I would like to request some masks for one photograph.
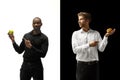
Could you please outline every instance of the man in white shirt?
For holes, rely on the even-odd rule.
[[[81,29],[73,32],[72,37],[72,47],[73,51],[76,55],[77,64],[76,73],[76,79],[79,80],[97,80],[99,79],[98,70],[99,70],[98,67],[98,60],[99,62],[98,53],[98,49],[101,52],[103,52],[105,49],[108,42],[108,40],[107,42],[109,36],[113,34],[115,31],[115,29],[111,30],[110,32],[106,32],[102,40],[100,33],[98,31],[91,29],[89,23],[90,25],[91,19],[91,14],[86,12],[81,12],[79,13],[78,14],[78,22]]]

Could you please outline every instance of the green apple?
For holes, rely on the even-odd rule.
[[[13,30],[9,30],[8,34],[13,35],[14,31]]]

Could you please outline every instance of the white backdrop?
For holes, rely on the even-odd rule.
[[[60,4],[59,0],[1,0],[0,3],[0,79],[3,80],[19,80],[20,67],[21,67],[23,57],[22,59],[22,55],[24,54],[18,54],[18,53],[14,51],[12,44],[9,38],[8,37],[7,33],[10,29],[14,30],[15,39],[18,44],[20,44],[21,41],[24,34],[32,30],[32,21],[34,17],[40,17],[42,20],[43,24],[41,30],[44,33],[48,36],[49,40],[49,47],[48,52],[45,58],[42,59],[43,64],[44,68],[44,80],[60,80]]]

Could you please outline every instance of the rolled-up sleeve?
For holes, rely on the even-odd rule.
[[[99,40],[98,50],[101,52],[103,52],[105,49],[108,43],[108,37],[105,37],[105,35],[102,41],[101,36]]]

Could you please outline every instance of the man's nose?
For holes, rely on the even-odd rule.
[[[80,23],[80,20],[78,20],[78,23]]]
[[[77,22],[80,23],[80,21]]]
[[[37,24],[34,25],[37,26]]]

